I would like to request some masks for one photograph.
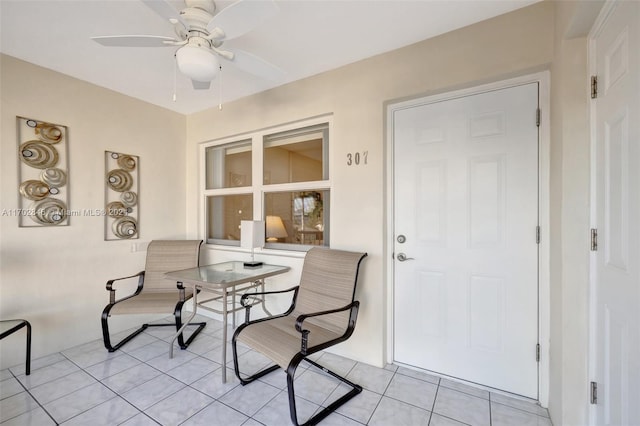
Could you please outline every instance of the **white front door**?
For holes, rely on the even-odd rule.
[[[538,365],[536,357],[538,338],[538,245],[536,239],[538,220],[538,127],[536,121],[538,102],[538,82],[451,99],[434,101],[426,98],[393,112],[392,124],[394,167],[394,361],[538,399]]]
[[[592,223],[597,232],[597,247],[592,247],[592,313],[591,380],[597,384],[597,401],[592,412],[591,423],[599,425],[640,425],[640,3],[636,1],[621,1],[606,5],[593,35],[591,57],[598,83],[597,98],[593,100],[592,130],[594,154],[592,200]]]

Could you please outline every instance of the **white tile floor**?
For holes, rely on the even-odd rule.
[[[90,425],[225,425],[290,425],[285,373],[278,370],[246,386],[240,386],[233,373],[231,353],[228,358],[228,383],[221,384],[221,322],[202,317],[199,321],[208,321],[207,326],[186,351],[177,350],[174,359],[168,359],[168,341],[172,332],[170,327],[150,328],[116,352],[110,354],[99,340],[32,361],[32,374],[24,376],[24,364],[0,371],[0,422],[3,426]],[[364,387],[364,391],[323,421],[321,425],[492,425],[496,426],[551,425],[547,411],[531,401],[513,398],[425,373],[391,365],[381,369],[324,352],[314,357],[322,364]],[[343,394],[346,388],[333,378],[303,363],[296,374],[298,412],[301,421]],[[240,357],[241,366],[255,371],[269,362],[259,353],[243,348]]]

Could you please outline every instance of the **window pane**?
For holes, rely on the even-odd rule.
[[[240,245],[240,220],[253,220],[253,198],[252,194],[235,195],[213,196],[207,197],[207,242],[213,244]]]
[[[318,245],[328,246],[329,191],[324,189],[317,191],[299,191],[273,192],[265,194],[265,215],[267,244]]]
[[[269,135],[264,138],[264,171],[263,184],[275,184],[299,182],[318,181],[328,179],[327,161],[328,133],[328,124],[323,124],[293,131]]]
[[[250,186],[252,182],[251,139],[230,144],[206,148],[206,189],[213,189]]]

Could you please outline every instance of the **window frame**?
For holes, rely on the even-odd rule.
[[[252,200],[253,220],[265,220],[265,194],[275,192],[292,192],[327,191],[329,195],[325,208],[326,213],[323,246],[330,247],[330,198],[332,190],[331,177],[331,147],[333,120],[332,114],[312,118],[266,128],[259,130],[238,134],[201,143],[199,154],[200,207],[199,211],[202,216],[200,222],[200,232],[206,245],[216,249],[225,250],[240,250],[239,241],[208,238],[209,228],[208,197],[226,195],[253,194]],[[302,131],[309,127],[326,125],[326,140],[323,149],[323,174],[326,173],[327,179],[312,181],[270,184],[264,184],[264,147],[271,135],[289,132],[293,134],[298,130]],[[207,189],[207,148],[251,140],[251,179],[252,185],[248,186],[211,189]],[[305,252],[315,246],[306,244],[278,243],[269,243],[265,241],[262,251],[271,251],[275,253],[292,252]]]

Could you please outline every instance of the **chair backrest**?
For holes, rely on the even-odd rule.
[[[148,244],[145,270],[145,274],[143,291],[176,291],[176,284],[175,280],[167,280],[164,275],[167,272],[191,268],[199,266],[199,253],[202,240],[153,240]]]
[[[294,314],[300,314],[324,311],[343,307],[354,301],[359,268],[361,261],[368,254],[323,248],[313,248],[307,252],[304,262]],[[343,333],[348,325],[349,310],[342,313],[310,318],[307,321],[338,333]]]

